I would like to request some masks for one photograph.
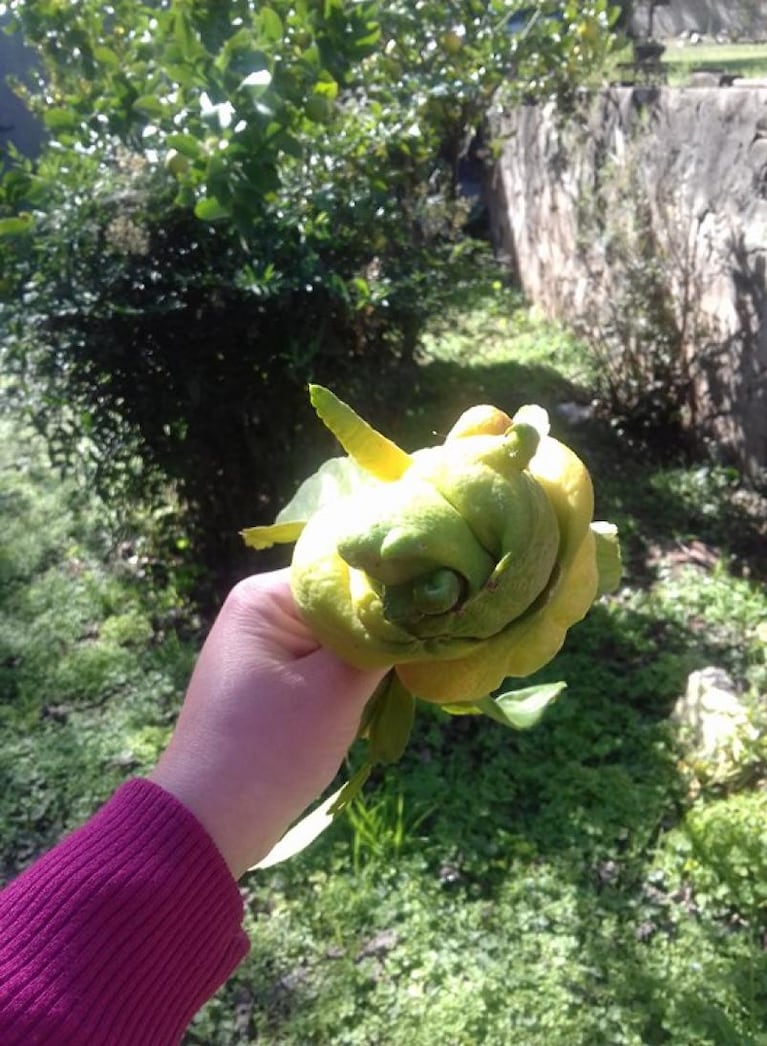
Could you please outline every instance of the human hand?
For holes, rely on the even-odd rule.
[[[356,735],[363,708],[386,670],[359,671],[322,648],[296,612],[288,582],[288,570],[250,577],[237,585],[227,597],[198,659],[171,742],[149,777],[187,806],[210,834],[236,878],[265,855],[293,821],[329,785]]]

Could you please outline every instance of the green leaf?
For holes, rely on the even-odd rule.
[[[302,521],[276,523],[271,525],[249,527],[240,532],[246,544],[250,547],[260,550],[269,548],[276,544],[293,543],[298,539],[306,523]]]
[[[21,235],[29,231],[33,224],[33,219],[31,215],[19,215],[19,216],[0,219],[0,237],[9,236]]]
[[[307,520],[324,506],[335,503],[338,499],[357,492],[364,486],[375,481],[349,457],[336,457],[328,460],[314,473],[301,484],[294,496],[275,518],[277,523],[299,522]]]
[[[231,211],[214,197],[207,197],[198,201],[194,208],[194,212],[197,217],[205,221],[215,221],[230,216]]]
[[[64,109],[47,109],[43,115],[43,122],[48,129],[56,131],[75,128],[77,121],[76,115],[72,110]]]
[[[376,26],[370,31],[366,32],[354,41],[354,46],[358,53],[363,56],[373,51],[381,39],[382,31],[380,26]]]
[[[242,27],[229,38],[224,44],[221,51],[214,61],[215,68],[225,73],[233,62],[238,62],[237,69],[242,59],[243,55],[252,50],[254,41],[253,30],[249,27]]]
[[[282,22],[276,11],[269,7],[264,7],[259,14],[258,21],[262,35],[268,40],[272,42],[277,42],[282,39],[284,31]]]
[[[361,766],[339,791],[328,810],[334,817],[343,812],[349,805],[361,792],[372,770],[372,763],[368,760]]]
[[[179,133],[175,133],[167,136],[165,140],[167,145],[190,159],[196,159],[201,155],[202,149],[200,141],[192,135]]]
[[[158,98],[153,95],[145,95],[136,99],[133,103],[132,108],[137,112],[150,116],[159,116],[163,114],[164,109]]]
[[[403,685],[394,671],[391,671],[372,699],[367,728],[371,762],[388,764],[396,762],[400,759],[406,747],[412,728],[415,709],[415,698]]]
[[[165,70],[169,78],[173,80],[181,86],[188,89],[193,86],[208,87],[208,81],[202,77],[190,66],[182,65],[171,61],[166,65]]]
[[[247,871],[264,870],[290,859],[304,850],[320,836],[360,793],[372,770],[371,762],[365,762],[349,780],[324,800],[312,811],[290,828],[266,856]]]
[[[622,573],[622,561],[617,529],[614,525],[606,522],[598,521],[591,524],[591,529],[596,541],[596,561],[598,573],[598,596],[614,591],[619,585]]]
[[[272,867],[289,859],[306,849],[332,823],[336,816],[331,810],[347,786],[346,784],[334,792],[309,814],[294,825],[259,863],[251,867],[248,871],[262,870]]]
[[[183,61],[191,62],[204,55],[205,51],[195,31],[190,18],[180,6],[176,6],[173,19],[173,37]]]
[[[94,58],[102,65],[110,69],[115,69],[120,67],[120,60],[115,52],[109,48],[103,45],[94,47],[93,52]]]
[[[442,710],[449,714],[454,716],[471,715],[476,715],[485,714],[481,708],[474,704],[457,702],[450,704],[444,704],[440,706]]]
[[[311,94],[306,101],[305,108],[306,114],[311,121],[318,123],[327,123],[331,119],[333,112],[333,104],[331,100],[318,94]]]
[[[338,82],[328,76],[320,78],[315,84],[313,88],[313,93],[317,95],[333,101],[337,98],[339,90]]]
[[[517,730],[527,729],[535,725],[541,718],[545,710],[562,692],[566,687],[566,682],[559,682],[540,685],[503,693],[494,697],[488,696],[477,702],[477,708],[499,723]]]
[[[10,169],[2,180],[2,189],[5,200],[9,202],[15,202],[23,199],[29,192],[33,184],[33,177],[27,170]]]

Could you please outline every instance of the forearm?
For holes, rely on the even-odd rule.
[[[144,1046],[176,1043],[196,1010],[214,993],[245,955],[248,945],[241,928],[242,904],[237,886],[218,851],[199,823],[176,799],[151,782],[135,780],[122,787],[111,801],[89,822],[34,865],[0,894],[0,1041],[5,1045],[57,1042],[57,1046]]]

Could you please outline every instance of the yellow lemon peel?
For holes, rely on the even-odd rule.
[[[298,532],[291,568],[291,587],[299,610],[322,644],[360,668],[394,666],[401,683],[420,699],[446,704],[473,703],[499,687],[506,676],[525,677],[546,664],[560,650],[569,628],[586,614],[600,590],[618,584],[619,564],[617,540],[608,524],[592,525],[594,495],[588,469],[573,451],[549,435],[548,417],[542,408],[529,404],[512,417],[496,407],[481,404],[464,412],[441,445],[408,454],[375,430],[328,390],[312,385],[311,398],[318,414],[354,461],[374,477],[361,490],[323,505],[305,523],[251,529],[243,534],[256,548]]]
[[[363,468],[377,478],[387,482],[399,479],[409,468],[411,460],[407,453],[371,426],[346,404],[335,396],[330,390],[318,385],[309,385],[310,400],[319,417],[349,455]]]

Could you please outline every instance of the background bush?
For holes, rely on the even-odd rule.
[[[472,201],[461,197],[462,166],[471,140],[500,89],[519,95],[567,93],[608,47],[611,11],[604,0],[548,6],[520,16],[521,4],[488,0],[456,0],[447,4],[304,2],[149,3],[126,0],[107,8],[91,0],[73,6],[39,0],[9,5],[23,33],[41,54],[42,72],[26,93],[50,132],[50,146],[38,166],[18,162],[4,178],[0,211],[11,368],[60,461],[70,461],[88,449],[97,478],[112,491],[150,489],[155,469],[176,480],[193,513],[202,555],[238,570],[237,528],[272,517],[276,504],[331,447],[306,436],[305,382],[315,379],[332,385],[380,424],[398,408],[422,326],[475,248],[465,235]]]

